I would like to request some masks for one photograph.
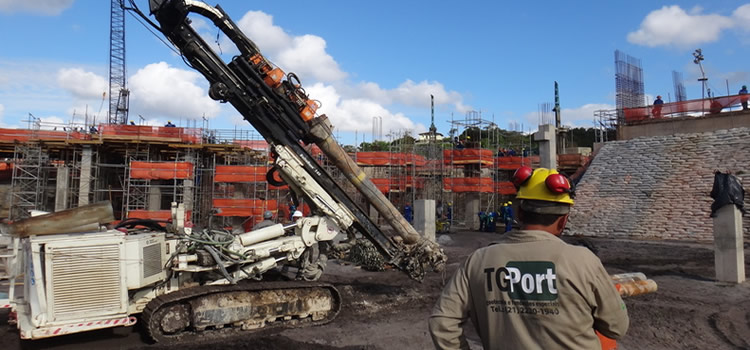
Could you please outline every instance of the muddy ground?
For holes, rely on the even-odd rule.
[[[475,249],[485,246],[498,236],[489,233],[458,232],[441,239],[450,261],[445,274],[429,274],[422,284],[414,282],[398,271],[370,272],[336,261],[331,263],[322,279],[337,286],[344,299],[342,311],[334,321],[324,326],[280,331],[260,336],[248,336],[223,341],[219,344],[188,344],[168,347],[144,343],[137,328],[106,330],[31,342],[19,342],[17,332],[7,325],[7,313],[0,313],[0,349],[36,348],[41,349],[197,349],[217,347],[239,349],[428,349],[433,347],[427,331],[427,318],[444,282],[464,258]],[[589,239],[610,273],[641,271],[658,283],[659,292],[626,299],[631,321],[629,333],[619,342],[621,349],[750,349],[750,283],[727,285],[714,282],[713,246],[709,244],[601,239]],[[469,334],[474,349],[482,348],[472,330]],[[750,257],[746,255],[745,269],[750,271]]]

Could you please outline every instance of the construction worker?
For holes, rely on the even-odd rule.
[[[166,124],[165,123],[165,127],[175,127],[177,126],[170,121],[172,120],[168,120]]]
[[[407,222],[411,223],[413,220],[413,210],[410,204],[411,203],[406,203],[403,209],[404,212],[403,215]]]
[[[303,215],[301,211],[297,210],[293,212],[292,218],[292,222],[297,222],[301,217],[302,219]]]
[[[661,96],[659,94],[656,99],[653,103],[653,105],[652,114],[654,118],[659,118],[663,115],[661,115],[662,108],[664,103]]]
[[[737,94],[741,95],[740,98],[743,111],[744,110],[748,110],[748,93],[747,86],[743,85]]]
[[[498,243],[475,251],[461,264],[440,295],[429,320],[429,328],[436,349],[469,349],[463,328],[474,325],[485,349],[602,349],[596,331],[609,338],[618,339],[626,333],[629,323],[626,308],[611,279],[598,258],[586,248],[567,244],[559,238],[567,222],[570,209],[574,202],[569,180],[554,170],[523,167],[514,174],[514,183],[518,187],[517,198],[520,202],[517,215],[523,228],[503,235]]]
[[[496,225],[495,221],[497,217],[499,217],[498,213],[494,211],[492,212],[488,212],[485,217],[485,223],[484,228],[485,232],[495,232],[496,230]]]
[[[273,212],[269,210],[266,210],[263,215],[263,220],[257,224],[251,230],[255,230],[274,225],[276,224],[273,220]]]
[[[505,224],[505,231],[506,233],[512,230],[512,226],[514,221],[514,214],[511,201],[508,201],[504,207],[503,208],[503,213]]]
[[[289,205],[288,209],[290,214],[289,219],[290,221],[294,221],[293,214],[294,213],[297,211],[297,207],[292,201]]]

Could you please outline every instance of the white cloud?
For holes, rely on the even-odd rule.
[[[94,73],[85,71],[80,68],[63,68],[58,71],[57,76],[57,84],[64,89],[73,93],[76,97],[86,99],[101,98],[103,93],[106,93],[108,89],[108,81],[104,78]]]
[[[394,89],[384,89],[374,82],[346,80],[351,76],[346,72],[342,71],[338,63],[326,50],[327,42],[319,36],[308,34],[296,36],[287,33],[282,27],[275,25],[272,16],[260,11],[248,11],[236,24],[259,48],[265,57],[285,71],[297,73],[310,98],[321,101],[323,106],[317,113],[327,114],[339,131],[370,131],[372,124],[372,117],[382,116],[384,129],[397,130],[409,130],[416,132],[427,130],[423,125],[412,121],[402,113],[392,111],[402,106],[429,108],[430,94],[434,95],[436,107],[447,106],[459,113],[464,113],[472,108],[464,104],[460,93],[448,90],[439,82],[406,80]],[[206,23],[198,21],[197,25],[205,41],[214,49],[218,49],[211,29],[206,29]],[[237,50],[226,37],[221,37],[220,46],[223,54],[236,54]],[[247,123],[240,116],[229,116],[230,123],[241,125]]]
[[[340,70],[337,62],[325,51],[326,45],[325,40],[318,36],[310,35],[302,35],[304,36],[295,37],[291,46],[277,54],[277,63],[282,67],[288,67],[302,77],[310,77],[318,81],[327,82],[336,81],[346,78],[347,74]]]
[[[260,11],[249,11],[236,23],[240,28],[262,51],[266,55],[274,56],[282,51],[287,49],[291,44],[292,38],[280,27],[273,24],[273,16]]]
[[[561,121],[563,125],[581,126],[590,127],[594,119],[594,112],[598,110],[612,110],[616,108],[615,106],[607,104],[595,103],[586,104],[577,108],[569,109],[571,108],[563,108],[561,111]]]
[[[314,35],[289,36],[281,27],[274,25],[272,16],[259,11],[248,11],[237,23],[241,30],[252,40],[256,43],[267,58],[274,57],[274,63],[287,72],[294,72],[302,78],[325,82],[330,82],[346,78],[347,74],[340,69],[338,63],[326,51],[326,41],[321,37]]]
[[[8,13],[10,14],[19,12],[51,16],[58,15],[66,9],[70,7],[75,0],[25,0],[21,1],[17,0],[0,0],[0,13]]]
[[[199,118],[204,115],[210,118],[217,116],[221,109],[219,103],[209,98],[205,89],[199,86],[198,82],[202,83],[206,80],[197,72],[170,67],[165,61],[148,65],[136,72],[129,80],[129,88],[131,92],[131,115],[143,114],[150,117],[183,118]]]
[[[48,130],[61,130],[66,125],[62,118],[55,116],[49,116],[45,117],[40,117],[40,128]]]
[[[447,91],[441,83],[424,81],[417,83],[411,80],[407,80],[394,89],[382,89],[377,83],[371,82],[361,82],[353,87],[348,87],[341,90],[346,90],[351,96],[368,99],[384,105],[399,104],[408,106],[423,107],[429,106],[430,100],[430,95],[433,95],[437,106],[444,105],[451,105],[458,113],[462,114],[472,109],[471,107],[463,104],[463,97],[458,92],[452,91]]]
[[[2,120],[4,112],[5,107],[1,104],[0,105],[0,120]]]
[[[693,8],[689,13],[677,5],[663,7],[648,14],[642,22],[638,30],[627,35],[627,39],[630,43],[652,47],[661,46],[672,46],[685,48],[705,43],[713,42],[718,40],[723,30],[731,28],[738,25],[750,15],[750,10],[745,5],[737,9],[733,18],[716,14],[701,14],[702,9],[698,7]]]
[[[732,16],[734,20],[738,27],[748,31],[750,31],[750,4],[745,4],[736,9],[733,13]]]
[[[410,130],[416,132],[421,132],[426,130],[424,125],[415,123],[411,120],[401,113],[393,113],[381,105],[371,100],[359,98],[353,98],[343,99],[334,86],[317,83],[306,88],[309,94],[321,102],[322,106],[319,110],[319,114],[326,114],[338,131],[371,131],[373,117],[377,116],[382,117],[384,132],[391,130]]]
[[[342,70],[333,57],[326,52],[327,43],[322,37],[309,34],[297,36],[288,34],[283,28],[274,24],[272,16],[260,11],[248,11],[237,23],[241,30],[258,46],[265,56],[286,72],[295,72],[300,78],[310,98],[321,101],[323,106],[319,111],[328,115],[337,129],[342,131],[371,130],[372,117],[379,116],[383,118],[383,126],[395,130],[411,130],[416,132],[427,130],[422,124],[414,123],[402,113],[391,111],[392,105],[428,107],[431,94],[435,96],[435,106],[447,105],[451,106],[460,113],[464,113],[472,108],[463,104],[463,97],[457,92],[448,90],[439,82],[406,80],[394,89],[382,89],[377,83],[364,81],[354,82],[345,79],[351,76]],[[229,44],[228,39],[223,39],[221,46],[225,51]]]

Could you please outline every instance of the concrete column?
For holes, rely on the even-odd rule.
[[[161,210],[161,187],[156,186],[152,183],[148,190],[148,210],[151,211]]]
[[[716,280],[722,282],[742,283],[745,279],[743,238],[742,225],[742,215],[738,208],[733,204],[728,204],[716,211],[716,215],[713,219]]]
[[[435,234],[436,230],[435,219],[435,208],[436,204],[435,200],[416,200],[414,204],[414,229],[425,238],[430,240],[435,241]]]
[[[479,218],[477,214],[480,210],[480,205],[478,196],[474,198],[467,198],[466,203],[466,210],[464,214],[467,229],[475,230],[479,230]]]
[[[194,182],[193,178],[183,180],[183,197],[182,201],[186,212],[193,210],[193,204]],[[190,155],[185,156],[185,161],[191,163],[195,166],[194,156]],[[195,171],[192,173],[195,174]]]
[[[549,124],[539,125],[539,130],[534,135],[534,140],[539,143],[540,161],[540,167],[551,169],[557,169],[556,133],[556,129],[554,125]]]
[[[183,204],[186,211],[193,211],[193,193],[194,181],[191,179],[183,180]]]
[[[69,182],[70,168],[65,166],[58,166],[57,169],[56,182],[55,205],[54,211],[57,212],[58,211],[67,209],[68,198],[69,192]]]
[[[81,170],[79,182],[79,197],[78,206],[83,206],[89,204],[89,195],[91,191],[91,184],[92,154],[92,150],[91,146],[84,146],[82,153],[81,166]]]

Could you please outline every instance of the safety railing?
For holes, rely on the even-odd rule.
[[[693,116],[713,115],[730,110],[738,110],[742,109],[742,103],[747,101],[750,95],[732,95],[729,96],[683,101],[646,106],[642,107],[628,108],[623,109],[624,119],[625,124],[635,124],[651,120],[676,117]]]

